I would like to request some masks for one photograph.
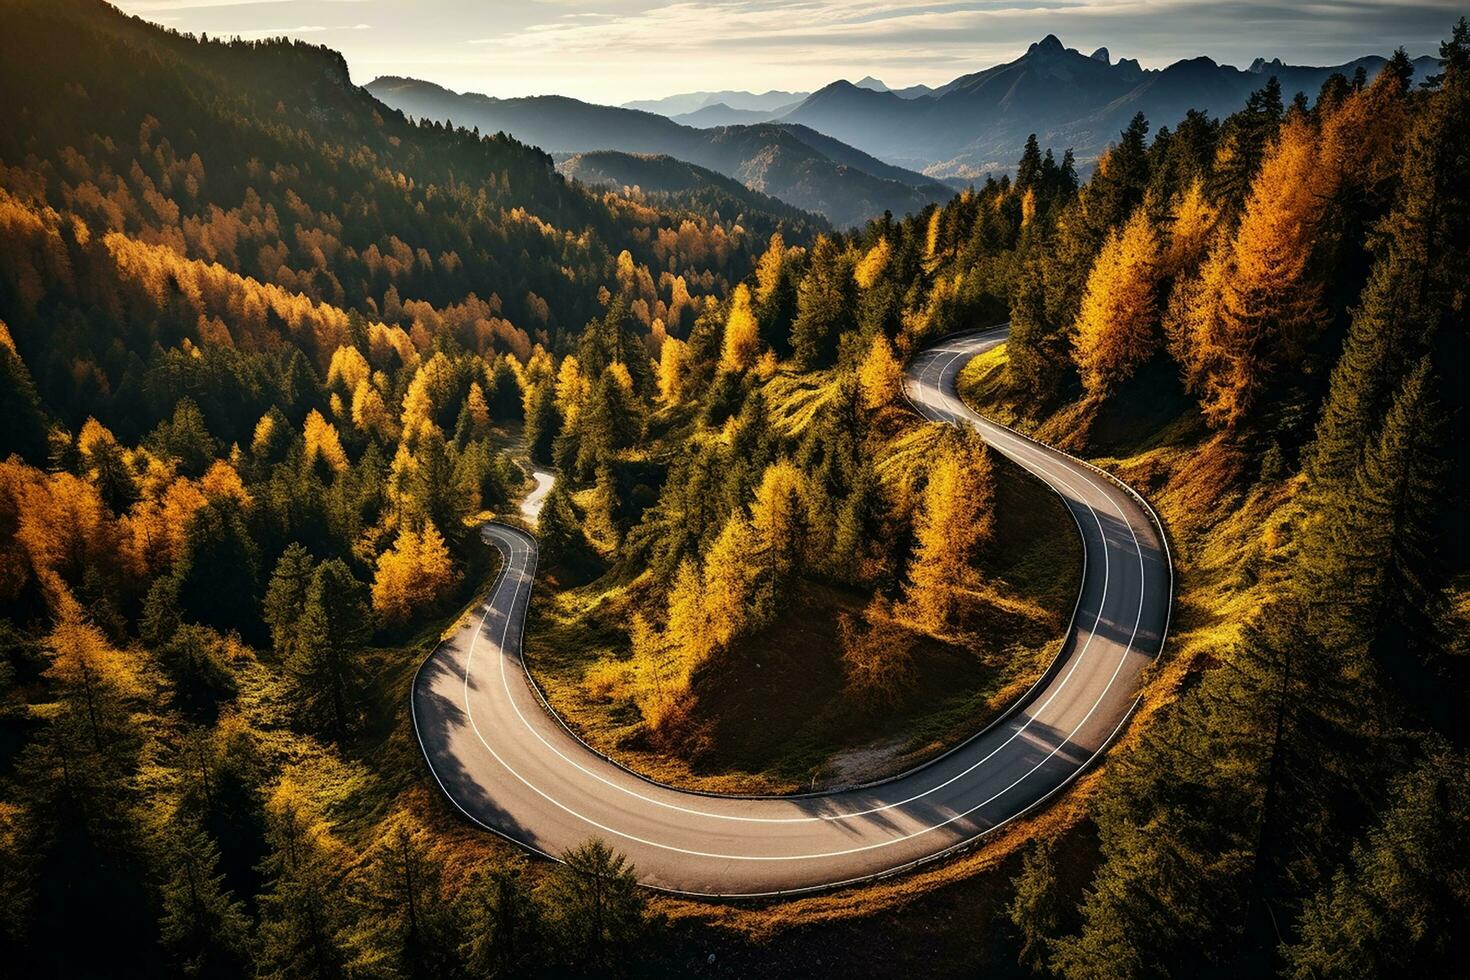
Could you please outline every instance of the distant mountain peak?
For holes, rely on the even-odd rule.
[[[880,92],[885,92],[889,91],[889,87],[884,83],[872,75],[868,75],[855,83],[855,87],[867,89]]]
[[[1280,57],[1275,58],[1268,62],[1264,58],[1258,57],[1252,63],[1248,71],[1254,74],[1262,74],[1268,71],[1276,71],[1286,68]]]
[[[1110,64],[1110,54],[1108,48],[1104,46],[1097,49],[1090,55],[1091,59],[1099,61],[1105,64]]]
[[[1059,54],[1064,52],[1066,48],[1055,34],[1048,34],[1038,42],[1032,44],[1028,49],[1028,54]]]

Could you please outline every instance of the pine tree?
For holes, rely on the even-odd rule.
[[[166,644],[158,650],[158,658],[173,685],[176,703],[189,714],[197,718],[212,719],[219,709],[219,703],[233,697],[239,689],[234,674],[221,647],[221,637],[204,627],[185,625],[177,629]]]
[[[1055,390],[1059,373],[1057,366],[1059,349],[1065,351],[1065,336],[1050,319],[1047,312],[1045,274],[1040,261],[1029,261],[1022,267],[1010,313],[1010,329],[1006,347],[1007,355],[1006,372],[1015,388],[1036,391],[1046,397]]]
[[[1238,641],[1216,650],[1217,663],[1121,758],[1093,812],[1098,829],[1101,858],[1081,904],[1082,931],[1056,939],[1049,968],[1062,975],[1124,977],[1165,973],[1195,974],[1231,963],[1241,956],[1243,937],[1273,934],[1267,909],[1279,906],[1291,882],[1312,876],[1331,853],[1345,812],[1364,805],[1359,725],[1370,696],[1352,662],[1310,642],[1297,609],[1285,604],[1265,607],[1247,624]]]
[[[1464,965],[1454,937],[1470,909],[1470,854],[1463,828],[1470,819],[1470,760],[1432,739],[1425,758],[1393,782],[1389,803],[1374,827],[1352,849],[1351,859],[1302,905],[1293,942],[1288,938],[1280,952],[1287,965],[1286,975],[1304,980],[1317,977],[1444,976],[1458,972]]]
[[[1047,961],[1047,947],[1051,938],[1057,935],[1060,922],[1060,911],[1057,893],[1056,869],[1050,840],[1039,840],[1025,851],[1020,872],[1013,881],[1014,894],[1008,909],[1009,919],[1019,934],[1021,942],[1018,958],[1019,964],[1034,973],[1044,972]]]
[[[268,586],[264,602],[262,617],[270,630],[274,650],[279,658],[288,659],[293,653],[296,639],[299,634],[298,623],[304,610],[314,571],[314,564],[308,551],[301,544],[294,542],[285,549],[277,562]]]
[[[586,553],[586,540],[584,532],[570,495],[562,481],[558,480],[546,496],[537,524],[537,533],[540,555],[540,562],[550,569],[577,561]]]
[[[513,871],[495,869],[477,876],[461,893],[459,911],[463,926],[461,933],[466,937],[461,947],[461,957],[469,973],[474,977],[505,978],[522,976],[535,963],[544,959],[545,922],[542,910],[523,874]]]
[[[354,881],[353,897],[358,913],[349,943],[353,956],[349,968],[352,972],[381,977],[436,978],[452,975],[457,967],[454,916],[443,889],[443,864],[424,828],[413,817],[399,812],[385,821],[364,857],[365,863]]]
[[[1441,448],[1442,417],[1438,406],[1429,361],[1421,361],[1399,391],[1376,439],[1369,444],[1347,493],[1324,496],[1304,531],[1297,566],[1297,589],[1305,601],[1314,603],[1311,621],[1318,635],[1329,644],[1349,644],[1374,634],[1424,638],[1439,598],[1440,576],[1433,545],[1437,516],[1442,508],[1446,467]],[[1365,632],[1365,624],[1374,624],[1376,630]]]
[[[257,975],[272,980],[331,980],[344,976],[347,959],[344,938],[347,921],[328,841],[319,821],[309,812],[299,791],[288,782],[276,791],[268,810],[271,851],[263,866],[270,885],[260,897],[260,918],[257,955]]]
[[[808,268],[798,290],[797,315],[792,325],[791,344],[797,369],[808,370],[830,366],[835,358],[838,337],[851,328],[853,306],[851,265],[847,263],[833,240],[824,235],[819,236],[812,249]]]
[[[313,725],[338,739],[351,730],[359,711],[361,672],[359,657],[372,633],[368,591],[340,559],[330,559],[316,566],[298,622],[294,653],[288,667],[295,684],[300,713]]]
[[[1036,134],[1032,133],[1027,137],[1022,156],[1017,167],[1013,187],[1019,192],[1023,193],[1035,187],[1040,179],[1042,171],[1042,157]]]
[[[218,872],[219,852],[214,842],[199,826],[190,823],[172,827],[159,840],[161,863],[171,871],[161,890],[160,938],[167,954],[180,974],[190,977],[235,977],[247,972],[249,961],[249,923],[242,906],[224,887],[224,876]]]
[[[39,394],[4,322],[0,320],[0,417],[7,420],[5,425],[0,427],[0,460],[16,454],[35,465],[43,464],[47,451],[47,420]]]
[[[645,895],[639,887],[632,866],[600,839],[594,838],[565,853],[549,885],[549,905],[552,910],[555,933],[572,964],[581,969],[598,972],[611,972],[645,935],[649,927]]]
[[[160,423],[150,437],[149,442],[161,456],[176,460],[180,472],[186,476],[200,477],[218,455],[218,444],[208,428],[197,404],[191,398],[183,398],[178,403],[171,419]]]
[[[555,391],[552,385],[546,383],[534,389],[525,429],[525,440],[533,461],[548,465],[552,463],[552,447],[562,428],[562,416],[556,405]]]
[[[228,501],[211,501],[195,512],[189,522],[182,556],[175,566],[172,577],[178,582],[178,611],[183,620],[213,626],[222,630],[236,629],[253,633],[258,629],[258,608],[257,548],[236,504]]]

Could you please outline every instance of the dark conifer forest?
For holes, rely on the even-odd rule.
[[[1272,76],[1232,115],[1133,120],[1090,171],[1033,137],[1012,169],[909,216],[885,214],[848,233],[770,197],[711,186],[683,193],[597,189],[558,174],[549,155],[508,137],[407,118],[352,83],[341,54],[294,40],[220,40],[160,29],[95,0],[0,0],[0,526],[0,957],[18,976],[395,977],[866,975],[907,962],[933,976],[1452,976],[1463,972],[1470,878],[1470,157],[1470,26],[1448,23],[1437,75],[1420,80],[1401,49],[1375,77],[1334,75],[1316,93],[1285,92]],[[934,757],[999,716],[1045,669],[1069,625],[1081,563],[1072,522],[1050,493],[970,431],[925,424],[902,397],[906,361],[947,334],[1009,323],[1009,339],[964,367],[958,393],[973,410],[1116,473],[1156,507],[1175,562],[1171,631],[1124,733],[1066,793],[973,850],[901,876],[785,902],[708,903],[645,889],[615,840],[594,837],[548,862],[464,820],[428,769],[408,706],[416,670],[494,584],[500,560],[477,528],[492,516],[516,524],[535,472],[555,475],[537,523],[540,557],[525,643],[528,669],[551,706],[592,749],[662,783],[713,792],[786,793],[887,776]]]

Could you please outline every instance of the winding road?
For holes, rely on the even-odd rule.
[[[1011,458],[1058,493],[1076,520],[1085,545],[1085,568],[1073,621],[1058,656],[1041,680],[1002,719],[940,758],[894,778],[863,787],[795,797],[743,797],[707,795],[658,786],[586,748],[545,706],[524,668],[520,646],[536,568],[536,543],[527,532],[495,522],[481,531],[505,559],[497,582],[467,622],[435,649],[414,679],[411,698],[414,726],[434,778],[467,819],[551,858],[594,835],[626,854],[647,886],[683,894],[727,898],[788,894],[848,884],[903,870],[977,841],[987,832],[1028,812],[1062,789],[1101,754],[1128,719],[1138,698],[1141,672],[1160,651],[1170,618],[1172,579],[1166,543],[1146,502],[1095,468],[972,413],[956,396],[955,379],[970,357],[1005,341],[1004,327],[949,338],[917,356],[906,369],[905,392],[916,411],[934,422],[975,426],[993,449]]]

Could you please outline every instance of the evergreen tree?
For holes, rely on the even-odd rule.
[[[183,398],[178,402],[171,419],[160,423],[150,437],[150,443],[160,455],[177,461],[180,473],[194,477],[201,476],[219,454],[219,446],[206,425],[202,413],[193,399]]]
[[[512,871],[496,869],[476,877],[462,893],[459,907],[465,940],[461,948],[461,956],[469,973],[475,977],[504,978],[523,976],[543,955],[546,928],[542,911],[523,875]]]
[[[1297,566],[1299,594],[1314,606],[1311,620],[1320,637],[1331,644],[1346,644],[1386,633],[1398,641],[1424,638],[1437,606],[1441,577],[1434,554],[1435,519],[1442,506],[1446,465],[1441,455],[1442,422],[1428,360],[1421,362],[1398,393],[1378,435],[1365,452],[1348,493],[1324,497],[1304,532]]]
[[[278,560],[267,588],[262,616],[270,631],[274,650],[279,658],[288,659],[292,656],[299,633],[298,625],[305,607],[315,568],[311,555],[301,544],[294,542],[287,547]]]
[[[288,783],[278,791],[269,809],[269,838],[272,849],[263,866],[270,885],[260,897],[261,909],[257,953],[257,976],[274,980],[332,980],[346,975],[347,954],[344,937],[349,924],[330,856],[316,820],[309,814],[295,788]]]
[[[639,888],[631,865],[599,839],[594,838],[566,852],[549,885],[549,905],[552,910],[555,933],[571,962],[579,968],[602,973],[615,972],[628,964],[627,955],[645,935],[649,926],[645,895]]]
[[[353,727],[360,709],[361,668],[359,658],[372,633],[368,589],[352,575],[351,571],[339,558],[322,562],[315,570],[298,623],[294,654],[288,665],[296,688],[301,713],[312,725],[339,739]]]
[[[259,621],[257,562],[257,548],[234,501],[216,500],[207,503],[190,518],[183,554],[172,573],[179,586],[177,596],[179,616],[185,621],[209,625],[222,630],[234,629],[249,634],[256,634]]]
[[[211,718],[217,713],[220,702],[233,697],[238,689],[236,679],[221,649],[220,638],[210,630],[198,626],[186,625],[179,628],[159,651],[159,659],[174,685],[176,702],[193,717]]]
[[[224,876],[218,872],[219,851],[212,839],[197,825],[187,823],[169,828],[159,841],[161,863],[171,871],[162,887],[160,933],[164,949],[180,974],[190,977],[237,977],[249,972],[249,924],[241,904],[224,888]]]
[[[1305,902],[1298,918],[1295,941],[1286,940],[1281,951],[1287,966],[1286,975],[1302,979],[1323,977],[1448,976],[1464,967],[1456,940],[1459,926],[1470,913],[1470,856],[1463,828],[1470,819],[1470,762],[1446,746],[1430,743],[1426,758],[1394,781],[1388,805],[1374,827],[1352,849],[1351,859],[1319,890]]]
[[[1017,166],[1013,187],[1019,192],[1023,193],[1037,185],[1042,175],[1043,161],[1036,134],[1032,133],[1027,138],[1020,161]]]
[[[38,391],[4,324],[0,320],[0,417],[7,421],[0,429],[0,460],[16,453],[33,464],[44,463],[48,449],[48,424]]]
[[[537,462],[548,465],[553,463],[552,448],[562,429],[562,416],[556,405],[554,386],[548,383],[536,388],[533,394],[525,430],[525,440],[532,459]]]
[[[1010,921],[1020,935],[1021,943],[1018,958],[1020,964],[1034,973],[1041,973],[1046,969],[1048,941],[1057,934],[1060,922],[1055,865],[1050,841],[1038,841],[1024,853],[1021,871],[1013,881],[1014,894],[1008,909]]]
[[[563,481],[558,480],[546,496],[537,523],[537,535],[539,547],[540,562],[550,569],[578,561],[586,552],[586,538],[574,505]]]
[[[801,371],[830,366],[835,359],[838,336],[851,328],[854,303],[851,269],[834,241],[822,235],[813,246],[807,271],[798,289],[797,314],[792,326],[791,343],[796,364]]]
[[[386,821],[365,856],[366,863],[359,875],[352,895],[359,910],[350,942],[354,955],[349,968],[352,972],[384,977],[438,978],[452,975],[457,967],[453,912],[442,889],[443,865],[423,827],[408,814],[397,814]]]

